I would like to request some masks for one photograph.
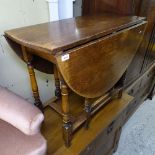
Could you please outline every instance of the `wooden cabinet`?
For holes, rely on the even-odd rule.
[[[141,0],[143,1],[136,0],[135,3],[136,3],[135,8],[134,14],[140,16],[144,16],[148,22],[148,23],[141,46],[140,46],[134,59],[129,67],[127,71],[127,77],[126,75],[127,80],[126,81],[126,85],[129,85],[146,71],[154,61],[155,59],[155,54],[153,51],[153,38],[154,34],[155,16],[155,1],[151,0]]]
[[[154,65],[152,66],[140,77],[126,89],[126,92],[129,92],[127,93],[134,97],[134,99],[131,104],[127,107],[125,117],[125,123],[128,120],[135,111],[148,96],[150,94],[152,87],[152,86],[154,83],[155,67]]]
[[[103,129],[101,133],[99,133],[97,137],[92,141],[92,143],[87,146],[80,154],[81,155],[111,155],[117,150],[118,144],[120,137],[122,129],[122,127],[126,118],[126,113],[127,107],[133,102],[131,102],[123,109],[122,109],[121,113],[115,118],[113,118],[113,119],[106,128]]]
[[[117,118],[109,124],[107,128],[103,129],[103,130],[96,138],[81,154],[82,155],[112,155],[117,149],[118,144],[122,128],[122,127],[128,120],[141,104],[147,97],[148,93],[149,94],[152,82],[154,78],[155,67],[151,67],[148,71],[144,73],[142,77],[138,78],[138,80],[134,82],[131,86],[126,89],[126,93],[127,91],[130,95],[134,96],[134,98],[121,113]],[[132,90],[137,90],[133,92]]]
[[[155,93],[154,86],[155,82],[154,81],[155,69],[154,65],[155,59],[155,1],[153,0],[130,0],[126,1],[118,0],[110,0],[112,1],[104,0],[83,0],[83,15],[95,14],[98,13],[100,14],[104,12],[112,12],[116,14],[129,14],[146,17],[146,19],[148,22],[144,36],[144,37],[140,46],[139,47],[135,56],[127,70],[126,74],[125,81],[126,92],[132,96],[134,97],[134,99],[128,106],[125,110],[123,115],[124,119],[122,125],[127,121],[141,104],[147,98],[151,91],[152,91],[151,96]],[[98,140],[98,146],[100,147],[96,147],[96,149],[97,155],[99,154],[103,154],[107,155],[108,150],[112,150],[114,149],[109,149],[115,142],[114,138],[115,132],[113,132],[112,134],[111,132],[111,137],[107,138],[107,144],[103,139],[101,135]],[[104,150],[104,153],[102,153],[102,150]],[[103,135],[106,137],[104,134]]]
[[[133,0],[126,0],[128,1],[120,0],[109,0],[111,1],[107,0],[83,0],[83,15],[97,14],[101,14],[107,12],[111,12],[117,14],[128,15],[132,14],[132,13],[134,9],[134,5]]]
[[[131,86],[126,88],[126,92],[127,92],[132,96],[135,98],[128,104],[125,107],[118,116],[114,118],[110,121],[108,126],[102,129],[102,132],[98,134],[98,136],[79,154],[82,155],[111,155],[117,150],[118,144],[123,126],[137,109],[146,98],[147,100],[147,95],[149,94],[153,79],[154,79],[155,66],[153,66],[143,74],[143,76],[138,78]]]
[[[135,80],[143,74],[154,61],[155,59],[155,53],[153,52],[154,34],[153,34],[155,30],[153,31],[154,26],[155,22],[155,1],[153,0],[126,0],[128,1],[120,0],[110,0],[112,1],[106,0],[83,0],[83,15],[96,14],[100,14],[104,12],[111,12],[117,14],[124,14],[128,15],[129,14],[146,17],[146,19],[148,23],[144,37],[143,41],[140,46],[135,57],[132,62],[127,71],[125,85],[129,85]]]
[[[96,138],[95,143],[95,155],[103,155],[103,152],[105,155],[109,155],[116,151],[118,144],[119,139],[121,134],[122,124],[122,119],[124,118],[123,113],[122,111],[122,113],[119,118],[118,118],[109,125],[107,129]]]

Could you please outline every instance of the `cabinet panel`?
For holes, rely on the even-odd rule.
[[[96,138],[81,154],[82,155],[111,155],[112,153],[113,152],[117,150],[117,148],[119,140],[121,133],[121,129],[124,121],[125,115],[125,109],[124,109],[119,116],[112,121]]]
[[[95,155],[95,146],[93,142],[92,144],[91,144],[88,146],[86,148],[83,152],[80,153],[80,155]]]
[[[155,22],[155,1],[153,0],[130,0],[126,1],[122,0],[110,0],[112,1],[106,0],[83,0],[83,15],[93,14],[97,13],[110,12],[122,14],[134,14],[138,16],[143,16],[147,18],[148,23],[144,37],[144,38],[139,48],[135,57],[132,62],[127,71],[126,82],[125,84],[128,85],[131,83],[141,75],[155,59],[155,52],[151,52],[153,51],[153,47],[152,44],[154,43],[150,43],[151,38],[154,24]]]
[[[125,0],[109,0],[111,1],[107,0],[83,0],[83,15],[93,14],[107,12],[111,12],[119,14],[127,15],[132,14],[134,9],[134,5],[133,0],[123,1]]]
[[[112,122],[111,123],[104,132],[100,134],[97,138],[95,142],[95,155],[104,155],[102,154],[108,155],[117,150],[118,142],[120,137],[121,131],[122,126],[124,121],[125,116],[125,112],[124,111],[116,118],[117,119]]]
[[[140,46],[134,59],[129,67],[127,71],[126,81],[126,85],[130,84],[132,82],[140,76],[148,67],[153,61],[155,58],[155,54],[151,52],[151,46],[152,46],[150,42],[153,30],[153,28],[155,21],[155,1],[151,0],[145,0],[141,1],[137,0],[135,2],[136,5],[135,10],[135,14],[139,16],[143,16],[147,18],[148,23],[144,36],[143,40]]]
[[[155,29],[155,1],[153,0],[143,0],[142,8],[141,11],[140,16],[146,16],[147,18],[148,24],[146,30],[145,39],[144,41],[146,42],[142,43],[146,46],[144,46],[146,50],[146,55],[144,59],[144,64],[142,70],[142,72],[146,71],[148,68],[152,63],[155,59],[155,55],[152,51],[152,42],[154,37]]]
[[[150,41],[148,47],[146,55],[144,62],[143,69],[142,71],[145,72],[143,71],[147,70],[147,67],[148,69],[150,65],[155,62],[155,24],[154,26],[153,33],[152,33]]]
[[[106,155],[114,148],[115,140],[116,132],[112,132],[112,134],[111,132],[105,140],[104,136],[99,146],[98,144],[96,147],[95,155],[101,155],[105,154]]]

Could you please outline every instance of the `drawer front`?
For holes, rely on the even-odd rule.
[[[87,146],[85,150],[80,153],[80,155],[95,155],[95,146],[93,142],[92,144],[88,145],[90,146]]]
[[[120,116],[119,116],[113,121],[109,125],[105,131],[104,131],[96,138],[95,143],[95,155],[105,155],[109,154],[112,150],[116,150],[117,148],[117,144],[120,134],[121,130],[120,132],[118,132],[123,124],[124,116],[124,112],[122,112]]]
[[[98,143],[96,143],[96,148],[95,155],[109,155],[116,151],[117,150],[120,137],[122,129],[121,125],[119,128],[118,128],[114,131],[109,134],[106,133],[106,135],[104,132],[102,138],[100,137],[100,144]],[[102,142],[101,140],[102,139]]]
[[[151,68],[153,69],[149,69],[151,70],[147,72],[142,75],[142,78],[141,78],[134,83],[129,87],[127,91],[129,95],[136,97],[140,92],[141,90],[142,92],[142,89],[145,85],[147,88],[148,85],[151,86],[152,81],[154,77],[154,68]]]
[[[146,72],[144,76],[143,74],[143,78],[133,85],[133,87],[129,90],[129,94],[134,96],[135,97],[133,101],[130,103],[126,109],[125,114],[125,118],[124,122],[126,122],[138,107],[145,99],[150,91],[150,90],[154,76],[154,69],[150,70],[147,74]]]
[[[136,82],[133,86],[134,87],[132,87],[128,90],[128,94],[134,97],[135,97],[138,92],[140,91],[142,80],[140,80]]]
[[[125,113],[124,122],[125,124],[126,122],[130,117],[131,115],[132,117],[132,115],[140,104],[139,98],[137,96],[130,104],[126,109]]]
[[[110,152],[111,152],[112,149],[113,151],[115,144],[115,138],[116,132],[113,132],[106,137],[107,138],[102,139],[101,143],[98,147],[97,145],[96,148],[95,155],[106,155]]]
[[[149,72],[143,77],[141,87],[149,87],[147,86],[151,87],[152,82],[155,74],[154,71],[154,69],[153,69]]]
[[[107,128],[103,129],[103,130],[96,138],[84,151],[79,154],[81,155],[108,155],[116,150],[117,148],[118,143],[121,131],[121,126],[122,128],[124,118],[125,110],[116,118],[116,119],[109,124]]]

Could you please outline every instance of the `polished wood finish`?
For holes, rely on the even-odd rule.
[[[149,34],[148,32],[149,37],[148,35],[147,40],[147,44],[148,42],[147,50],[145,58],[142,72],[146,71],[150,65],[152,65],[155,61],[155,55],[154,51],[155,51],[154,45],[155,41],[155,14],[154,16],[154,21],[150,20],[153,22],[151,23],[150,24],[150,29],[148,29]],[[151,10],[154,15],[155,13],[155,3],[154,1],[154,6],[153,10]]]
[[[58,22],[41,24],[13,30],[5,32],[6,37],[11,43],[19,56],[23,59],[21,47],[25,47],[31,67],[28,66],[33,83],[36,83],[32,65],[39,70],[48,73],[54,73],[56,90],[55,97],[47,102],[45,106],[49,104],[52,110],[46,107],[45,114],[46,119],[43,128],[43,133],[48,141],[48,154],[80,154],[95,154],[99,155],[108,154],[112,154],[117,148],[122,126],[137,108],[143,100],[152,94],[154,87],[154,66],[147,73],[143,73],[146,69],[154,60],[154,56],[153,52],[154,42],[153,28],[155,19],[154,12],[155,1],[149,0],[130,0],[126,1],[122,0],[83,0],[83,14],[88,16],[64,20]],[[140,40],[142,35],[136,33],[142,31],[137,31],[144,19],[137,16],[147,16],[148,24],[143,41],[130,67],[127,71],[125,76],[124,72],[131,61],[126,58],[129,57],[132,59],[137,50],[136,41]],[[124,82],[126,83],[126,87],[138,77],[144,74],[128,88],[127,92],[136,98],[129,104],[130,97],[124,93]],[[66,146],[70,146],[72,137],[74,136],[71,147],[68,149],[64,147],[61,134],[62,123],[61,116],[63,119],[63,136]],[[61,59],[64,54],[69,54],[69,59],[74,58],[69,64],[67,60],[62,64]],[[88,90],[85,91],[80,82],[85,84],[85,80],[80,79],[89,79],[88,86]],[[103,81],[111,86],[107,87],[104,91],[100,89]],[[80,128],[83,123],[86,128],[91,127],[88,131],[82,129],[76,132]],[[88,93],[89,88],[95,80],[98,82]],[[102,72],[105,74],[106,78],[100,80],[101,75],[98,74]],[[126,42],[124,46],[117,45],[122,42]],[[93,70],[88,74],[90,66]],[[100,54],[103,49],[105,55]],[[100,68],[104,69],[100,72],[97,72]],[[80,90],[73,89],[72,85]],[[93,67],[89,64],[95,62]],[[62,95],[60,97],[60,86]],[[138,15],[136,16],[126,16],[127,15]],[[82,62],[84,67],[80,67]],[[116,76],[117,74],[117,79],[112,79]],[[101,63],[100,59],[105,60]],[[93,44],[96,45],[93,50]],[[75,82],[75,76],[78,77]],[[84,91],[89,94],[83,94]],[[98,43],[102,42],[102,46]],[[69,86],[73,91],[69,90]],[[82,96],[77,96],[78,93]],[[56,114],[59,113],[61,117]],[[110,102],[112,104],[106,104]],[[102,64],[98,65],[99,62]]]
[[[63,136],[65,143],[65,144],[68,148],[71,144],[69,143],[71,143],[72,135],[72,123],[70,118],[69,99],[69,95],[68,88],[64,81],[61,81],[62,84],[61,87],[62,103],[62,107],[63,119]]]
[[[66,61],[62,61],[62,54],[57,56],[57,61],[58,67],[65,81],[72,90],[81,96],[88,98],[93,98],[98,97],[102,95],[108,91],[114,86],[124,73],[131,62],[138,48],[144,32],[146,23],[144,22],[128,29],[123,30],[107,36],[102,39],[96,40],[95,41],[80,47],[71,50],[64,53],[63,55],[68,54],[70,58]]]
[[[153,48],[152,45],[152,40],[153,30],[155,22],[155,1],[149,0],[135,0],[135,4],[133,5],[137,6],[135,8],[134,14],[140,16],[146,17],[148,22],[144,36],[143,40],[140,47],[139,48],[137,54],[129,67],[127,73],[127,77],[126,84],[128,85],[131,83],[144,73],[148,68],[153,63],[155,59],[155,55],[153,51],[152,53]]]
[[[33,58],[36,56],[53,63],[52,72],[54,72],[56,91],[54,100],[45,104],[47,107],[47,104],[59,114],[61,115],[63,122],[63,136],[66,147],[70,146],[73,134],[85,123],[85,127],[88,128],[91,117],[109,102],[122,96],[123,85],[118,83],[117,83],[122,77],[134,56],[142,38],[145,28],[146,23],[143,18],[135,16],[127,16],[117,15],[109,13],[104,13],[106,14],[83,17],[73,18],[55,22],[47,23],[6,31],[5,36],[15,42],[15,46],[19,44],[23,48],[25,49],[24,54],[30,56],[29,61],[27,62],[33,62]],[[70,95],[72,91],[80,96],[84,97],[86,99],[83,103],[83,111],[76,116],[72,116],[70,112],[70,108],[74,101],[69,102]],[[38,90],[34,73],[31,63],[31,69],[29,65],[28,68],[30,70],[32,89],[36,100],[39,99]],[[61,97],[60,94],[60,86],[61,88]],[[68,59],[64,59],[65,55]],[[86,102],[88,98],[90,102]]]
[[[81,17],[67,19],[55,22],[47,23],[31,26],[16,29],[8,31],[5,32],[6,37],[7,37],[13,40],[19,44],[38,51],[33,51],[35,55],[36,54],[40,55],[41,57],[45,56],[47,60],[51,58],[47,57],[52,54],[72,48],[104,36],[114,32],[134,25],[140,23],[144,20],[144,18],[128,16],[124,16],[112,14],[102,14],[104,15]]]
[[[128,1],[120,0],[83,0],[83,15],[98,14],[108,12],[112,12],[116,14],[127,15],[129,15],[133,14],[134,6],[133,4],[134,0],[126,0]]]
[[[22,47],[23,57],[25,61],[27,64],[27,66],[30,78],[32,90],[35,101],[34,105],[35,104],[43,113],[43,106],[40,100],[39,94],[38,87],[36,79],[35,74],[33,67],[31,63],[31,55],[28,54],[25,47],[23,45]]]
[[[42,127],[42,132],[47,140],[48,148],[47,155],[56,154],[62,155],[67,154],[67,155],[71,154],[80,154],[79,151],[83,150],[81,154],[86,155],[93,154],[95,149],[98,154],[105,155],[112,155],[113,151],[116,151],[120,134],[119,129],[120,131],[122,127],[147,97],[147,94],[149,94],[151,84],[154,77],[155,66],[153,65],[150,69],[134,82],[131,86],[126,88],[125,91],[135,98],[131,102],[127,102],[126,99],[123,104],[119,102],[120,103],[114,101],[107,105],[97,113],[97,116],[93,117],[90,125],[90,130],[86,131],[82,127],[74,136],[71,148],[67,149],[64,148],[61,134],[59,134],[61,131],[61,118],[52,110],[48,106],[45,110],[45,120]],[[83,110],[82,107],[84,99],[74,94],[73,94],[70,99],[74,100],[74,105],[73,103],[70,110],[72,114],[76,115]],[[117,113],[122,113],[119,118],[115,118],[120,114]],[[112,130],[108,137],[107,133]],[[97,132],[100,127],[100,134]],[[123,112],[119,112],[123,109]],[[99,135],[96,138],[95,135]],[[115,141],[115,137],[117,137]],[[124,93],[123,96],[124,99]]]
[[[123,94],[123,98],[115,100],[106,106],[98,113],[93,117],[91,122],[90,125],[90,130],[87,131],[83,128],[80,129],[74,136],[71,147],[69,149],[64,146],[63,143],[61,133],[60,135],[61,129],[61,118],[52,110],[47,107],[45,110],[45,120],[43,124],[42,131],[43,134],[47,140],[48,144],[48,150],[47,155],[56,154],[61,155],[68,154],[66,155],[81,154],[87,154],[84,152],[89,152],[90,155],[90,152],[91,144],[97,137],[98,141],[100,136],[101,140],[102,138],[100,135],[104,133],[108,133],[109,140],[106,135],[104,141],[105,142],[110,141],[110,136],[113,140],[117,131],[120,127],[122,122],[123,117],[123,113],[128,105],[129,105],[133,98],[132,97],[127,95],[128,94]],[[78,106],[83,104],[83,100],[77,96],[77,95],[72,98],[74,100],[74,104],[71,108],[71,112],[76,114],[77,113],[82,110],[82,106]],[[111,140],[110,148],[111,147],[115,142]],[[107,147],[107,151],[111,150],[112,149]],[[95,151],[99,150],[99,148],[95,148],[98,149]],[[115,134],[110,134],[110,133],[114,133]],[[99,147],[100,146],[96,146],[94,147]],[[112,123],[113,121],[113,125],[112,127]]]
[[[153,43],[152,35],[155,23],[155,1],[151,0],[126,0],[128,1],[120,0],[110,0],[112,1],[104,0],[83,0],[83,15],[93,15],[97,13],[105,12],[114,12],[117,14],[124,14],[124,11],[120,12],[119,10],[126,10],[126,12],[125,13],[134,15],[138,16],[142,16],[147,18],[148,23],[141,46],[140,46],[136,55],[132,62],[127,71],[126,80],[125,84],[128,85],[130,84],[145,72],[152,63],[154,63],[155,57],[155,53],[154,55],[152,43]],[[131,9],[126,9],[129,8]]]

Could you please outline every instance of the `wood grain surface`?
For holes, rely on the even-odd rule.
[[[134,4],[134,0],[83,0],[83,15],[94,14],[98,13],[99,14],[105,12],[112,12],[116,14],[126,15],[130,15],[133,14],[134,9],[135,5]]]
[[[62,20],[54,22],[52,22],[25,27],[7,31],[5,33],[6,37],[7,37],[16,42],[27,47],[32,48],[36,50],[41,50],[42,54],[54,54],[59,51],[63,51],[83,44],[98,38],[102,37],[111,33],[118,30],[126,28],[141,22],[145,19],[140,17],[134,16],[127,16],[117,15],[110,13],[106,13],[102,15],[97,15],[81,17],[74,18]]]
[[[84,151],[90,143],[92,143],[101,132],[107,129],[108,125],[110,125],[112,121],[116,119],[127,107],[133,99],[134,98],[124,93],[122,99],[118,99],[113,101],[109,104],[93,117],[91,122],[90,124],[90,128],[89,130],[85,130],[84,128],[80,129],[74,136],[71,147],[69,149],[64,146],[61,132],[62,128],[62,121],[60,116],[55,113],[55,111],[48,108],[46,108],[45,113],[45,120],[42,127],[42,132],[45,137],[47,141],[48,146],[47,155],[55,155],[53,154],[62,155],[76,155],[80,154],[80,152]],[[74,103],[71,107],[71,111],[73,114],[78,112],[82,110],[83,100],[77,96],[73,96],[71,102]],[[117,128],[116,125],[114,125],[114,128]],[[81,106],[78,105],[80,104]]]
[[[57,58],[58,67],[63,77],[70,88],[75,92],[81,96],[88,98],[93,98],[101,96],[113,87],[121,77],[131,62],[138,48],[144,33],[146,22],[143,23],[130,28],[116,33],[101,39],[95,41],[85,45],[71,50],[66,52],[62,57],[61,53]],[[68,60],[64,61],[61,59],[66,55],[70,56]]]

